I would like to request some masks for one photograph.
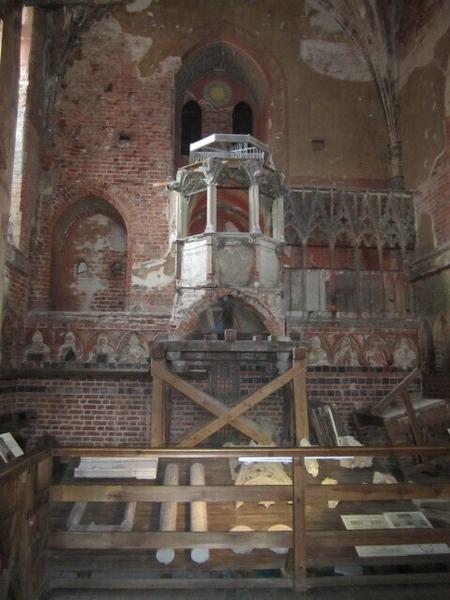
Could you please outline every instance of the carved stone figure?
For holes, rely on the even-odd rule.
[[[352,345],[350,340],[346,335],[342,340],[335,355],[335,364],[343,366],[359,366],[360,364],[357,351]]]
[[[376,337],[369,342],[366,352],[365,359],[368,366],[378,367],[382,367],[386,366],[389,362],[389,356],[386,349],[384,348],[380,339]]]
[[[32,337],[31,344],[26,348],[25,353],[24,359],[30,361],[41,361],[48,360],[50,355],[50,349],[48,345],[44,343],[42,333],[38,330],[36,330]]]
[[[58,348],[58,361],[64,361],[69,362],[76,361],[80,354],[76,347],[76,341],[75,337],[73,333],[69,331],[65,336],[64,341]]]
[[[235,481],[235,485],[292,485],[292,480],[285,472],[281,463],[265,463],[254,462],[249,464],[243,463],[241,467],[238,475]],[[260,501],[258,504],[265,506],[267,508],[273,504],[273,501]],[[241,500],[236,503],[236,509],[244,504]]]
[[[106,333],[102,333],[98,336],[97,343],[93,347],[89,356],[89,362],[102,363],[114,363],[116,362],[113,356],[114,350],[110,344],[108,335]]]
[[[395,367],[404,368],[411,368],[417,366],[417,352],[413,349],[410,341],[406,338],[401,338],[400,342],[397,348],[394,352],[393,357]]]
[[[313,336],[310,342],[311,348],[308,355],[308,364],[318,366],[325,365],[329,365],[329,362],[326,350],[322,348],[322,344],[321,339],[317,336]]]
[[[146,351],[144,347],[139,342],[138,336],[134,333],[132,333],[129,338],[129,344],[125,346],[123,350],[120,358],[119,363],[124,364],[131,364],[135,365],[142,364],[146,362]]]

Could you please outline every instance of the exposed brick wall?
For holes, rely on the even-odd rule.
[[[405,378],[409,371],[394,368],[384,369],[377,367],[332,367],[323,366],[319,367],[308,367],[307,382],[308,398],[335,403],[338,412],[344,425],[350,434],[355,434],[352,419],[352,415],[355,410],[365,410],[377,403]],[[410,389],[417,388],[418,382]]]
[[[17,385],[15,379],[7,380],[0,380],[0,415],[6,413],[13,411],[16,407],[16,401]]]
[[[32,257],[34,277],[31,293],[31,308],[48,309],[50,298],[52,236],[54,227],[59,217],[72,202],[95,196],[112,204],[123,217],[128,232],[133,234],[128,239],[128,268],[127,273],[128,309],[138,305],[139,310],[159,309],[169,314],[173,298],[173,285],[155,285],[153,289],[133,288],[131,282],[131,266],[138,268],[141,263],[163,259],[168,247],[168,197],[163,188],[152,189],[154,183],[170,180],[173,176],[172,117],[172,98],[173,70],[170,65],[165,65],[149,79],[141,80],[137,68],[131,68],[127,37],[123,35],[124,47],[117,43],[99,42],[97,35],[99,25],[94,25],[84,39],[83,52],[78,55],[69,69],[60,94],[56,112],[56,122],[51,145],[43,157],[42,166],[51,182],[42,198],[38,241],[42,251]],[[99,51],[108,55],[110,60],[98,61]],[[130,140],[121,144],[120,135],[127,135]]]
[[[450,375],[446,374],[441,375],[435,374],[423,374],[423,393],[425,398],[450,398]]]
[[[43,435],[53,436],[60,444],[104,446],[129,445],[148,445],[151,417],[151,380],[135,375],[116,379],[100,375],[87,378],[81,375],[71,380],[62,378],[20,379],[17,384],[17,400],[14,406],[14,383],[2,382],[6,393],[0,396],[6,410],[13,406],[19,410],[35,409],[38,417],[24,433],[31,446]],[[349,433],[354,433],[351,417],[354,410],[367,408],[380,400],[408,374],[403,370],[360,367],[309,367],[307,377],[308,396],[312,399],[334,403],[345,427]],[[174,444],[178,438],[194,427],[210,419],[210,415],[174,390],[169,398],[170,414],[170,426],[169,443]],[[259,362],[240,366],[239,396],[243,397],[271,380],[276,375],[275,364],[268,362]],[[263,401],[245,415],[253,420],[270,422],[281,433],[285,417],[284,392],[280,391]],[[210,393],[212,383],[208,380],[194,382],[195,386]],[[240,436],[239,441],[245,443],[246,439]]]
[[[32,408],[37,411],[37,418],[25,432],[27,439],[33,444],[43,435],[49,435],[55,438],[58,443],[78,445],[111,446],[148,444],[148,435],[150,423],[149,413],[151,382],[137,378],[114,381],[100,378],[67,380],[66,379],[36,379],[18,380],[17,408],[26,410]]]

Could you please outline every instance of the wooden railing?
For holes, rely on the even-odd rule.
[[[33,451],[24,457],[16,458],[0,468],[0,600],[5,600],[12,597],[22,600],[30,600],[38,597],[49,582],[46,567],[48,540],[49,493],[52,469],[52,458],[50,449]]]
[[[136,589],[197,587],[286,587],[301,590],[313,586],[450,580],[450,554],[360,558],[353,546],[445,544],[450,542],[450,527],[446,526],[419,529],[394,529],[346,530],[340,519],[340,512],[368,514],[380,512],[379,502],[389,503],[389,510],[419,510],[408,503],[413,499],[450,500],[450,478],[430,483],[372,484],[372,469],[350,470],[338,468],[334,459],[338,457],[384,456],[450,456],[450,447],[413,447],[395,448],[374,447],[354,448],[237,448],[222,449],[58,448],[36,452],[12,462],[0,470],[1,523],[2,537],[0,600],[6,599],[11,591],[22,600],[34,600],[46,588],[67,588]],[[137,519],[131,531],[92,530],[68,531],[66,525],[67,513],[74,503],[103,503],[111,508],[114,503],[137,502],[143,510],[161,502],[185,503],[203,501],[224,510],[228,503],[239,501],[254,503],[263,500],[276,501],[277,513],[246,503],[244,514],[229,506],[229,514],[238,515],[241,523],[245,514],[254,515],[256,510],[279,519],[282,511],[293,531],[270,531],[230,532],[225,517],[219,517],[208,532],[175,531],[161,532],[144,519]],[[158,457],[161,466],[165,461],[178,463],[203,462],[207,475],[205,486],[163,486],[159,477],[156,481],[133,480],[126,482],[74,479],[69,474],[79,458],[79,457]],[[250,458],[285,457],[292,461],[292,485],[254,486],[222,485],[218,468],[220,461],[236,457]],[[184,557],[183,549],[206,548],[218,553],[214,564],[196,565]],[[319,571],[337,566],[360,565],[365,571],[358,576],[319,576]],[[172,566],[158,565],[153,558],[157,548],[174,548],[180,560]],[[375,566],[397,564],[410,565],[411,571],[407,573],[374,574],[367,571]],[[319,477],[315,480],[304,468],[305,458],[321,457]],[[49,487],[51,459],[66,464],[64,474]],[[334,465],[340,474],[337,485],[318,485]],[[278,576],[269,579],[255,576],[262,564],[271,569],[278,564]],[[234,577],[205,577],[206,572],[214,573],[220,569],[234,573]],[[235,555],[229,550],[238,547],[254,548],[254,552],[244,555]],[[288,555],[266,552],[270,549],[290,548]],[[342,503],[337,510],[327,508],[327,501],[338,501]],[[412,567],[427,563],[427,572],[414,572]],[[183,569],[190,574],[185,579],[174,575]],[[107,571],[111,572],[108,577],[98,575]],[[292,508],[285,505],[292,500]]]

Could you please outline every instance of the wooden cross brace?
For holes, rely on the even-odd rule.
[[[213,414],[215,418],[189,432],[180,439],[177,446],[187,448],[193,447],[228,424],[261,445],[272,445],[273,441],[261,432],[257,424],[242,415],[265,398],[282,387],[290,381],[297,379],[304,367],[301,361],[295,361],[294,366],[278,377],[253,393],[238,401],[234,402],[231,406],[227,406],[210,395],[196,388],[184,380],[172,373],[165,367],[164,360],[158,359],[152,359],[153,390],[151,442],[151,447],[158,447],[164,444],[164,437],[160,430],[164,425],[164,402],[162,396],[162,382],[167,383],[207,411]]]

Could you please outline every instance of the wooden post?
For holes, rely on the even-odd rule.
[[[296,445],[299,446],[302,439],[307,439],[309,442],[309,430],[308,409],[306,385],[306,366],[305,353],[303,349],[295,348],[294,350],[293,365],[294,369],[298,369],[298,373],[293,377],[294,405],[294,413]]]
[[[19,533],[20,539],[19,545],[18,568],[18,575],[19,587],[17,596],[18,600],[29,600],[32,596],[32,582],[33,582],[31,548],[31,535],[32,519],[34,518],[33,509],[33,502],[34,498],[33,487],[33,478],[30,468],[22,474],[24,481],[24,487],[23,510],[20,515]]]
[[[165,409],[166,411],[164,396],[164,383],[162,379],[153,372],[154,371],[153,366],[159,365],[163,367],[164,365],[164,360],[160,359],[152,359],[153,385],[152,394],[151,419],[150,446],[153,447],[163,447],[165,444]]]
[[[294,591],[304,591],[306,588],[306,514],[305,497],[304,462],[303,458],[294,457],[292,466],[293,482],[293,520],[294,542],[294,563],[293,567],[294,575]]]

